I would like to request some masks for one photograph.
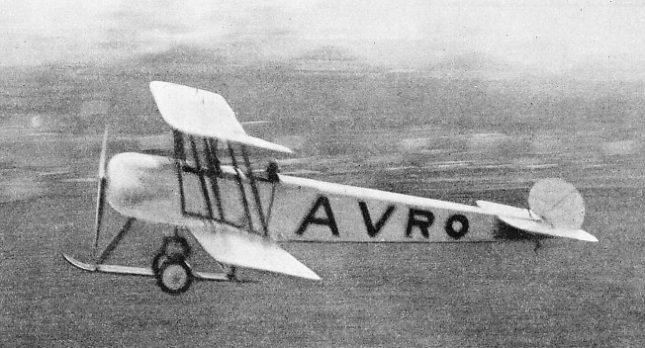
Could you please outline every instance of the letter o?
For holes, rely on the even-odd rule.
[[[445,226],[445,230],[448,235],[452,238],[456,240],[461,238],[468,233],[469,227],[469,223],[467,218],[464,215],[456,214],[449,217],[446,222]]]

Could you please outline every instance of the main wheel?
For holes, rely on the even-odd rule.
[[[178,295],[187,291],[192,283],[193,277],[191,270],[184,260],[176,259],[169,259],[162,261],[157,274],[156,272],[157,285],[165,292],[172,295]]]
[[[154,256],[152,263],[152,270],[155,276],[157,277],[160,271],[160,270],[162,263],[170,259],[164,252],[160,251]]]
[[[158,275],[162,263],[168,260],[186,260],[190,255],[191,249],[186,239],[180,236],[173,236],[171,237],[165,237],[160,248],[153,259],[151,267],[154,274],[156,277]]]

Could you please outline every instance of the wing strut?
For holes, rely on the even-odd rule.
[[[252,192],[254,196],[257,209],[262,226],[264,235],[266,238],[269,235],[267,223],[262,206],[256,179],[253,173],[246,148],[244,145],[241,145],[243,156],[247,170],[247,175],[250,181]]]
[[[221,173],[221,170],[219,158],[217,156],[217,139],[214,144],[208,139],[204,139],[204,147],[206,155],[208,174],[211,181],[211,186],[217,206],[220,220],[225,220],[223,206],[221,200],[221,196],[218,183],[218,177]]]
[[[206,181],[205,176],[201,174],[203,173],[200,158],[195,142],[194,137],[190,136],[191,147],[195,163],[196,171],[197,171],[203,196],[207,207],[208,212],[208,216],[210,219],[214,219],[212,205],[209,194],[208,189],[206,185]]]
[[[241,171],[238,166],[234,151],[230,143],[228,143],[228,148],[234,170],[236,174],[235,175],[240,191],[245,211],[248,221],[249,226],[249,230],[254,231],[253,226],[251,213],[249,208],[249,204],[243,184],[241,176]]]
[[[219,185],[219,179],[222,175],[222,170],[217,153],[217,140],[203,139],[200,146],[197,139],[193,136],[184,137],[179,131],[174,131],[174,156],[176,163],[182,214],[231,224],[237,227],[242,227],[226,220],[224,213],[224,206]],[[258,179],[254,174],[246,147],[241,145],[242,163],[238,162],[233,144],[227,142],[228,152],[244,210],[246,218],[248,230],[266,237],[269,237],[268,222],[271,206],[267,215],[263,208],[258,185]],[[202,195],[207,212],[198,212],[188,211],[183,177],[186,173],[197,174]],[[260,221],[257,231],[254,227],[255,213]],[[245,185],[246,180],[250,186],[249,194]],[[275,194],[275,184],[272,194],[272,201]],[[253,194],[253,199],[248,195]],[[255,204],[255,209],[250,205]],[[215,210],[217,206],[217,216]],[[204,154],[199,153],[203,150]]]
[[[185,195],[183,181],[183,164],[185,161],[184,143],[182,134],[178,131],[174,130],[173,132],[174,140],[174,156],[176,168],[176,173],[178,181],[179,190],[180,196],[180,203],[182,214],[186,214],[186,208]]]

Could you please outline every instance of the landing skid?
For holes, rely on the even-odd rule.
[[[153,259],[151,268],[111,265],[104,263],[130,229],[135,221],[135,218],[129,218],[123,227],[112,239],[104,250],[99,254],[94,263],[86,263],[78,260],[66,254],[62,254],[65,260],[73,266],[86,271],[100,273],[154,277],[161,290],[171,295],[178,295],[187,291],[194,280],[225,281],[238,281],[235,274],[235,268],[231,267],[220,273],[200,272],[193,271],[187,260],[191,254],[191,249],[186,239],[179,234],[179,229],[175,227],[173,236],[165,237],[162,246]]]
[[[65,260],[73,266],[85,271],[103,273],[151,277],[155,277],[155,275],[151,268],[124,266],[118,265],[96,264],[84,263],[66,254],[62,254]],[[199,272],[193,271],[192,275],[195,279],[211,281],[232,281],[239,282],[236,278],[226,273],[221,273]]]

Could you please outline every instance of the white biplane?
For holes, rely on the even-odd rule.
[[[97,252],[105,199],[118,212],[129,219],[91,265],[64,254],[68,263],[87,271],[134,275],[153,276],[163,291],[172,294],[184,293],[195,279],[225,281],[235,280],[235,267],[242,267],[319,280],[319,276],[283,249],[278,242],[287,241],[348,242],[475,242],[530,238],[538,241],[543,238],[560,237],[597,242],[596,238],[581,229],[585,211],[583,199],[573,186],[558,179],[547,179],[539,182],[530,190],[528,210],[482,201],[473,206],[312,180],[279,174],[276,162],[271,162],[262,175],[252,170],[246,147],[291,153],[286,147],[247,135],[229,105],[220,95],[195,88],[164,82],[151,82],[150,89],[161,115],[174,131],[174,158],[138,153],[121,153],[112,157],[105,170],[107,129],[104,136],[100,163],[94,247]],[[150,268],[104,264],[107,259],[135,220],[172,226],[175,232],[166,237]],[[221,273],[194,272],[187,262],[191,249],[184,233],[190,233],[206,252],[222,266]],[[221,164],[220,151],[225,153],[230,165]]]

